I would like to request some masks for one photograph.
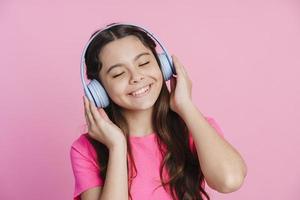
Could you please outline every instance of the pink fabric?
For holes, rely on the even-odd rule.
[[[162,159],[155,141],[156,133],[152,133],[142,137],[130,136],[130,139],[138,174],[132,182],[131,192],[132,198],[137,200],[141,199],[146,200],[172,200],[171,195],[164,190],[162,186],[153,191],[160,183],[159,170],[159,166]],[[103,186],[104,182],[102,178],[98,177],[100,170],[97,163],[97,155],[93,147],[86,138],[88,133],[81,134],[72,144],[70,151],[70,156],[73,172],[75,179],[74,200],[80,200],[80,194],[87,189],[97,186]],[[222,130],[218,125],[214,119],[210,117],[206,117],[207,121],[215,128],[220,135],[224,138],[224,134]],[[196,150],[192,136],[190,135],[190,144],[194,151]],[[205,181],[201,184],[205,186]]]

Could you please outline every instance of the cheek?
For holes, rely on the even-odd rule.
[[[162,83],[163,79],[163,75],[161,70],[160,69],[159,67],[156,71],[155,69],[154,76],[157,80],[157,81],[161,81]]]
[[[122,81],[117,81],[116,83],[112,83],[108,86],[106,91],[108,94],[112,99],[116,98],[122,94],[126,91],[126,84],[122,83]]]
[[[162,74],[161,70],[158,65],[154,65],[156,66],[150,66],[152,67],[148,69],[147,74],[148,74],[156,78],[160,78],[158,77],[162,76]]]

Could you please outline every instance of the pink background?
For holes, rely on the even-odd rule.
[[[239,1],[235,0],[223,1],[144,1],[65,1],[18,1],[1,0],[0,5],[1,82],[0,86],[2,92],[0,108],[1,127],[0,142],[0,199],[16,200],[21,199],[37,200],[42,199],[72,199],[74,183],[69,157],[69,149],[72,141],[84,131],[84,120],[82,98],[83,92],[80,80],[79,65],[81,52],[91,33],[111,22],[130,22],[144,25],[161,39],[171,53],[176,54],[187,70],[193,82],[193,100],[204,114],[214,117],[225,132],[226,139],[240,152],[248,165],[248,174],[242,187],[234,193],[224,194],[208,189],[211,199],[245,200],[256,199],[300,199],[300,162],[299,158],[300,142],[299,113],[300,93],[299,84],[300,66],[300,12],[299,1],[267,1]]]

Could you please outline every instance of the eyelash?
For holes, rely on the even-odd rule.
[[[123,72],[117,75],[113,76],[113,78],[115,78],[123,74],[125,72]],[[147,62],[140,65],[138,66],[143,66],[149,63],[150,61]]]

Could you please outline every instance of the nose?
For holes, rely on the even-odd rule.
[[[130,84],[134,84],[137,83],[145,78],[143,74],[139,73],[138,70],[132,70],[131,73]]]

